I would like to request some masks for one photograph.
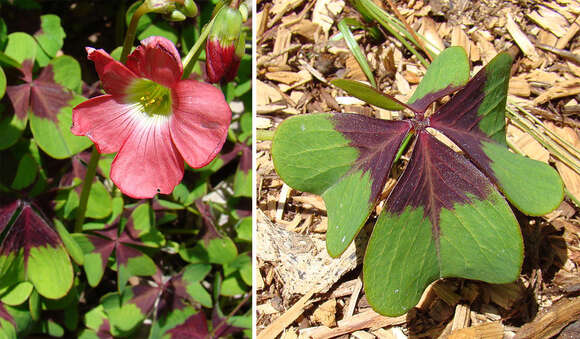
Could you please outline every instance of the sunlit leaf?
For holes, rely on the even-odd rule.
[[[11,268],[17,265],[18,269],[24,270],[26,279],[32,283],[39,294],[47,298],[54,299],[60,298],[67,294],[73,284],[73,271],[71,262],[62,242],[57,234],[37,212],[33,210],[30,204],[23,202],[19,202],[20,208],[11,212],[16,214],[15,219],[0,247],[0,265],[5,273],[1,280],[13,278]],[[23,262],[23,267],[18,263]]]
[[[461,277],[495,283],[506,283],[517,279],[523,260],[523,241],[516,218],[500,191],[520,210],[531,215],[541,215],[555,209],[562,199],[562,183],[554,169],[546,165],[509,152],[505,145],[505,108],[511,61],[507,54],[500,54],[468,82],[468,61],[464,51],[457,47],[444,50],[433,63],[407,105],[416,115],[403,121],[388,121],[348,114],[319,114],[294,117],[283,122],[277,130],[272,147],[274,165],[279,175],[293,188],[323,195],[328,214],[327,249],[331,255],[339,255],[352,240],[369,215],[385,185],[395,154],[406,151],[400,148],[402,140],[410,135],[414,142],[410,159],[387,198],[369,241],[364,261],[364,279],[367,299],[377,312],[391,316],[403,314],[416,304],[427,285],[442,277]],[[439,130],[463,150],[465,155],[455,152],[431,134],[431,128]],[[437,99],[456,91],[455,95],[428,118],[423,113]],[[231,289],[232,281],[223,280],[226,287]]]

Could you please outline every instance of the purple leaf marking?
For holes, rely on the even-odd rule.
[[[15,327],[16,327],[16,323],[13,317],[6,309],[2,303],[0,303],[0,318],[5,320],[9,322]]]
[[[158,287],[141,284],[136,286],[132,287],[133,297],[130,302],[135,304],[142,312],[142,314],[147,315],[152,311],[156,301],[162,291]]]
[[[32,70],[33,64],[31,60],[24,60],[22,64],[22,69],[20,70],[23,75],[22,79],[26,82],[20,85],[8,86],[6,90],[11,101],[16,115],[20,119],[24,119],[29,109],[31,109],[33,114],[41,118],[48,119],[57,123],[57,116],[61,108],[66,107],[68,103],[74,96],[62,86],[54,81],[54,75],[51,64],[43,69],[37,79],[32,80]]]
[[[23,203],[23,208],[8,233],[1,246],[0,255],[7,256],[11,253],[18,253],[22,248],[24,251],[24,259],[26,264],[32,247],[48,247],[57,248],[62,245],[61,241],[57,234],[32,208],[28,203]]]
[[[489,192],[490,181],[464,157],[458,154],[432,136],[426,130],[420,130],[411,159],[388,199],[386,207],[389,212],[399,214],[403,212],[408,205],[414,208],[423,207],[424,218],[429,218],[433,226],[433,234],[436,242],[439,238],[439,216],[442,208],[452,210],[455,203],[468,204],[470,200],[467,194],[473,195],[481,199],[485,198]]]
[[[418,116],[422,116],[423,114],[431,104],[437,100],[442,98],[447,95],[451,94],[461,88],[463,86],[458,86],[448,85],[448,86],[440,90],[433,92],[427,94],[421,98],[417,99],[414,103],[408,105],[408,107],[412,109]]]
[[[11,201],[3,202],[5,201],[0,201],[0,234],[8,224],[12,217],[15,212],[20,205],[20,200],[13,200],[15,201]]]
[[[411,123],[403,121],[390,121],[377,119],[355,114],[335,114],[332,119],[335,125],[335,129],[340,132],[350,141],[349,145],[355,148],[359,151],[359,155],[353,170],[370,171],[370,175],[372,183],[370,200],[374,203],[383,189],[396,154],[403,140],[411,128]]]
[[[207,320],[204,313],[201,311],[186,319],[184,323],[166,332],[171,335],[170,336],[171,339],[177,339],[200,338],[207,338],[209,335],[209,331],[207,325]]]
[[[212,312],[212,325],[214,333],[214,337],[217,338],[223,337],[243,330],[242,328],[238,327],[232,325],[227,322],[228,318],[220,316],[218,309],[218,307],[215,307]]]

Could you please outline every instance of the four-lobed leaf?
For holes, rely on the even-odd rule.
[[[387,198],[369,241],[364,260],[364,279],[367,298],[375,310],[386,315],[401,315],[415,305],[428,284],[442,277],[461,277],[495,283],[505,283],[517,279],[523,258],[523,245],[518,223],[502,194],[521,211],[530,215],[542,215],[556,208],[563,197],[562,182],[554,169],[547,165],[510,152],[505,145],[505,108],[511,59],[508,54],[500,54],[468,82],[469,66],[465,52],[460,47],[452,47],[442,52],[429,68],[423,80],[407,104],[399,104],[414,112],[414,118],[398,121],[388,121],[351,114],[313,114],[286,119],[277,129],[272,146],[274,165],[281,178],[293,188],[322,195],[330,218],[327,234],[327,250],[333,256],[340,256],[365,223],[380,198],[394,161],[407,145],[412,145],[410,159]],[[385,108],[398,101],[365,85],[346,80],[336,80],[335,85],[360,98],[370,98],[369,103]],[[438,130],[454,142],[466,155],[457,153],[435,137],[432,129]],[[450,100],[431,115],[426,115],[427,108],[435,101],[456,91]]]
[[[48,224],[45,219],[36,212],[29,203],[17,200],[4,205],[0,210],[0,229],[9,228],[0,246],[0,288],[9,288],[22,281],[29,281],[41,296],[51,299],[57,299],[66,295],[73,285],[73,267],[66,249],[58,235]]]
[[[119,291],[123,291],[128,280],[131,276],[147,276],[155,274],[156,270],[156,266],[152,259],[136,247],[141,246],[147,246],[140,239],[133,236],[133,234],[140,234],[135,229],[135,224],[131,221],[127,221],[123,230],[119,230],[119,225],[121,225],[122,216],[120,215],[103,229],[92,230],[86,233],[77,233],[72,235],[81,248],[84,254],[84,269],[90,286],[95,287],[100,283],[108,263],[109,259],[114,250],[115,262],[113,267],[117,272],[117,284]],[[129,217],[131,220],[133,216],[131,213],[135,209],[129,209],[125,211],[124,218]]]

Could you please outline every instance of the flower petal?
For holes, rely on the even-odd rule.
[[[110,176],[112,180],[124,194],[137,199],[146,198],[151,198],[158,193],[167,194],[171,193],[176,185],[181,181],[184,171],[183,159],[172,142],[169,129],[169,119],[165,117],[144,117],[136,125],[131,134],[115,158],[112,164]]]
[[[129,68],[139,76],[149,79],[167,87],[171,87],[181,78],[183,71],[180,55],[175,46],[171,41],[165,38],[157,36],[152,36],[141,41],[141,45],[136,48],[129,56],[126,63]]]
[[[111,95],[104,95],[87,100],[73,108],[73,125],[71,128],[71,132],[76,135],[84,135],[88,137],[96,144],[97,148],[100,153],[113,153],[118,151],[129,136],[137,123],[136,118],[139,116],[131,113],[135,109],[134,105],[120,103]]]
[[[108,53],[101,49],[97,50],[91,47],[87,47],[88,58],[94,62],[97,71],[103,87],[106,93],[122,98],[125,94],[125,89],[132,83],[136,76],[131,70],[121,63],[112,58]]]
[[[221,91],[214,86],[193,80],[184,80],[177,83],[172,90],[173,113],[170,126],[172,139],[186,162],[193,168],[199,168],[208,164],[219,153],[226,139],[232,113]]]

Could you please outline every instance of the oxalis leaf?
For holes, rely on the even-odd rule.
[[[523,243],[518,223],[505,198],[524,213],[531,215],[542,215],[556,208],[563,198],[563,185],[555,170],[547,165],[510,152],[505,145],[505,108],[512,57],[501,53],[468,82],[468,59],[458,46],[443,51],[429,68],[417,91],[406,105],[416,116],[400,121],[388,121],[352,114],[316,114],[292,117],[281,124],[275,134],[272,149],[275,168],[283,180],[293,188],[321,195],[325,202],[329,219],[327,246],[329,254],[336,257],[343,252],[364,224],[379,200],[397,153],[406,138],[414,139],[411,158],[388,197],[369,240],[363,266],[366,295],[369,302],[378,313],[393,316],[403,314],[417,303],[426,286],[442,277],[459,277],[495,283],[508,283],[518,277],[523,259]],[[455,152],[431,134],[432,129],[442,132],[464,152],[465,156]],[[453,97],[430,116],[425,116],[426,109],[436,100],[458,90]],[[357,86],[358,97],[377,95],[370,93],[360,93],[364,86]],[[384,99],[372,99],[369,103],[376,104]]]
[[[92,234],[84,233],[77,233],[72,235],[81,248],[84,254],[84,269],[90,286],[94,287],[98,285],[102,278],[110,256],[115,251],[115,267],[117,271],[117,282],[119,291],[122,292],[128,280],[132,276],[147,276],[155,274],[156,270],[156,266],[152,259],[134,246],[148,246],[139,239],[133,236],[133,234],[141,234],[135,227],[132,213],[135,209],[127,209],[123,216],[119,216],[102,230],[92,230]],[[119,233],[119,225],[122,217],[127,217],[130,216],[130,220],[125,224],[125,228]]]
[[[0,229],[6,228],[12,218],[14,220],[0,246],[0,286],[8,286],[24,280],[30,281],[39,294],[50,299],[57,299],[66,295],[72,286],[73,280],[73,268],[68,254],[61,240],[57,234],[39,214],[28,203],[17,200],[0,207]]]

